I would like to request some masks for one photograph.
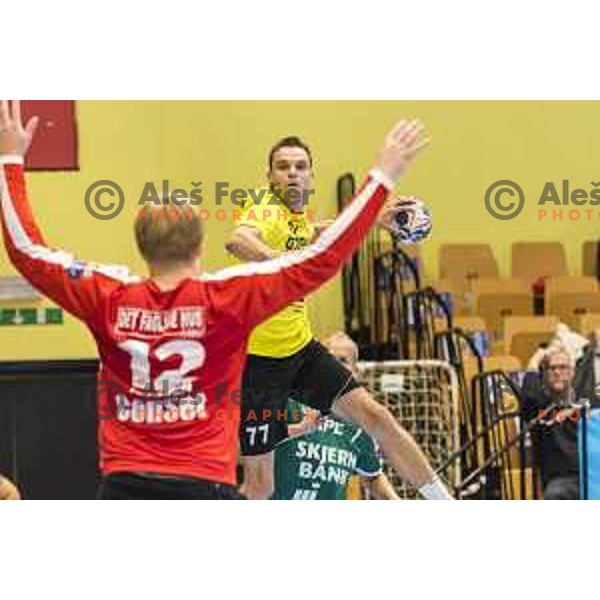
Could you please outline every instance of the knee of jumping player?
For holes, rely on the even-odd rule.
[[[245,480],[241,490],[244,495],[249,499],[254,500],[265,500],[270,498],[273,494],[274,490],[274,486],[272,478],[267,476],[263,477],[250,477],[248,481]]]
[[[342,417],[352,421],[371,436],[380,441],[389,423],[393,422],[393,418],[387,409],[379,403],[363,388],[357,388],[338,400],[337,400],[332,409]]]
[[[246,457],[244,461],[244,480],[240,490],[248,499],[257,500],[262,500],[270,498],[274,492],[274,478],[271,461],[268,459],[262,459],[262,457]]]

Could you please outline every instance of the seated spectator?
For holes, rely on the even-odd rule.
[[[575,371],[575,362],[573,356],[564,346],[552,345],[547,351],[541,362],[542,378],[533,383],[530,377],[524,384],[524,400],[522,412],[526,420],[533,421],[532,432],[532,440],[535,451],[536,466],[540,472],[544,499],[579,499],[580,495],[578,446],[577,445],[577,421],[570,418],[574,413],[572,401],[575,397],[573,386]]]

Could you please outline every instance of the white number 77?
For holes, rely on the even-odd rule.
[[[266,444],[268,440],[269,424],[263,424],[265,425],[248,427],[245,428],[246,432],[250,435],[249,445],[254,447],[256,440],[257,430],[263,433],[263,438],[262,443]]]

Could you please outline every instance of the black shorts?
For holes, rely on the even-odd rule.
[[[98,491],[97,499],[105,500],[230,500],[245,499],[234,486],[200,479],[149,475],[134,473],[115,473],[104,477]]]
[[[243,377],[241,404],[240,439],[241,453],[247,456],[264,454],[273,450],[275,446],[288,436],[286,419],[284,415],[287,403],[290,398],[326,414],[330,412],[334,400],[361,386],[350,372],[318,341],[312,340],[308,345],[292,356],[279,358],[248,355]]]

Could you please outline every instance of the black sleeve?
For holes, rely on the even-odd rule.
[[[548,401],[542,393],[542,387],[541,374],[538,372],[528,372],[525,376],[522,387],[521,417],[526,421],[537,418],[539,410],[544,408],[548,405]]]

